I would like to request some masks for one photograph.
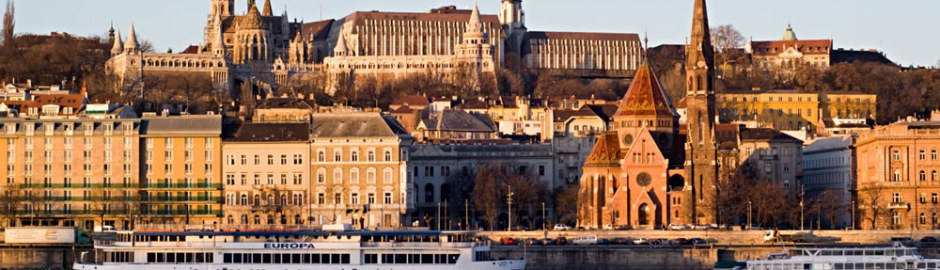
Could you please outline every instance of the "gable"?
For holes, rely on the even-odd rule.
[[[625,156],[625,166],[661,166],[665,167],[667,161],[663,153],[654,139],[651,133],[648,129],[644,128],[638,132],[632,144],[629,146]]]

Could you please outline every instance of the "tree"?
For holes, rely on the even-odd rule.
[[[736,59],[742,55],[738,49],[742,47],[745,40],[742,34],[730,24],[715,26],[711,30],[711,36],[712,42],[717,51],[717,57],[718,62],[715,64],[723,64],[732,59]]]
[[[0,214],[2,214],[6,222],[1,224],[0,226],[6,227],[15,222],[18,214],[23,203],[23,197],[19,195],[22,193],[19,185],[12,183],[3,186],[0,190]]]
[[[481,214],[484,222],[490,230],[496,230],[497,218],[500,211],[500,201],[503,196],[502,189],[498,187],[498,182],[490,172],[487,166],[481,166],[477,174],[473,190],[472,202],[475,210]]]
[[[8,0],[6,6],[6,10],[3,17],[2,35],[0,38],[2,38],[3,46],[12,47],[12,45],[15,41],[15,6],[13,0]]]
[[[871,183],[859,190],[859,209],[862,215],[863,220],[866,220],[870,225],[869,229],[874,230],[878,228],[878,224],[888,215],[889,211],[885,202],[884,193],[886,187],[880,183]]]
[[[578,194],[580,188],[577,184],[561,187],[556,190],[554,195],[555,201],[555,211],[557,218],[557,224],[573,224],[577,222],[578,218],[579,197]]]
[[[449,177],[446,182],[441,188],[441,193],[443,201],[448,201],[449,215],[457,215],[462,222],[463,227],[457,229],[468,229],[472,225],[465,215],[472,219],[472,213],[466,213],[469,209],[471,197],[475,185],[474,180],[476,178],[475,173],[468,170],[466,173],[462,172],[458,172]]]

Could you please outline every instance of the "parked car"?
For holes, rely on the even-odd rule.
[[[685,230],[689,229],[689,227],[688,225],[678,224],[671,224],[667,227],[671,230]]]
[[[608,245],[610,244],[610,240],[606,238],[598,238],[597,241],[597,245]]]
[[[502,239],[501,237],[500,243],[503,245],[517,245],[517,243],[515,239],[511,237],[503,237]]]
[[[641,237],[633,240],[633,244],[638,245],[645,245],[649,243],[647,239],[643,237]]]
[[[657,238],[655,239],[651,239],[647,240],[650,245],[668,245],[670,240],[662,238]]]
[[[920,242],[927,243],[933,243],[938,242],[938,239],[936,237],[930,236],[926,236],[921,239]]]
[[[695,245],[707,244],[706,243],[706,241],[704,239],[700,238],[691,238],[690,240],[689,238],[689,243]]]
[[[622,237],[619,237],[611,239],[610,243],[614,245],[627,245],[632,244],[632,240],[631,242],[630,239]]]
[[[568,242],[567,238],[563,236],[560,236],[555,239],[555,244],[558,245],[564,245],[568,244]]]
[[[604,225],[602,229],[605,230],[614,230],[615,226],[611,224],[607,224],[605,225]]]
[[[706,230],[718,228],[714,225],[710,224],[694,224],[692,228],[696,230]]]
[[[545,245],[556,245],[557,243],[555,239],[549,238],[545,238],[541,240],[544,246]]]
[[[530,246],[537,245],[544,245],[544,243],[541,239],[533,238],[527,238],[525,242],[525,244]]]
[[[686,245],[690,244],[690,241],[688,239],[684,238],[678,238],[676,239],[670,240],[670,244],[675,245]]]
[[[556,224],[555,226],[554,224],[553,230],[560,231],[564,231],[571,230],[571,227],[565,224]]]
[[[572,240],[572,243],[576,245],[594,245],[598,244],[598,239],[596,235],[580,235],[578,236]]]

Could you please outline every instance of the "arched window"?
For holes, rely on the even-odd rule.
[[[429,202],[434,202],[434,185],[430,183],[429,183],[425,185],[425,202],[431,203]]]
[[[240,204],[243,205],[248,205],[248,198],[247,194],[241,194],[241,200]]]
[[[899,169],[894,171],[893,178],[892,180],[896,182],[900,182],[901,180],[901,171]]]
[[[260,196],[259,194],[255,194],[254,197],[254,203],[253,201],[254,206],[260,206]]]
[[[325,152],[321,150],[321,151],[318,152],[317,159],[318,162],[325,162],[326,160],[325,156]]]
[[[324,168],[320,168],[317,172],[317,183],[322,184],[326,183],[326,171]]]
[[[931,181],[936,181],[938,175],[936,170],[933,170],[931,173]]]
[[[261,225],[260,216],[256,214],[255,216],[254,214],[254,224],[256,225],[260,225],[260,223]]]
[[[922,169],[919,173],[919,180],[922,181],[926,181],[926,172],[923,170]]]
[[[342,152],[339,150],[335,150],[334,153],[334,162],[337,162],[342,161]]]
[[[232,215],[228,215],[227,218],[227,224],[234,224],[234,219]]]
[[[343,182],[343,172],[341,168],[335,168],[333,174],[334,185],[335,184],[342,184]]]
[[[387,163],[388,162],[392,161],[392,156],[391,151],[387,150],[386,150],[384,155],[384,159]]]
[[[353,168],[351,169],[350,170],[350,175],[349,182],[354,184],[358,184],[360,179],[359,174],[360,176],[359,169],[357,168]]]
[[[351,161],[355,162],[360,160],[359,159],[358,150],[352,150],[351,155]]]
[[[367,161],[372,162],[374,162],[376,157],[375,156],[375,151],[373,150],[369,150],[367,153]]]
[[[921,160],[925,160],[926,158],[926,151],[922,149],[922,150],[919,151],[919,159]]]

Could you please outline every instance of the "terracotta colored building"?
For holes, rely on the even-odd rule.
[[[940,193],[940,153],[940,123],[933,119],[926,121],[904,121],[885,126],[879,126],[872,130],[860,133],[855,144],[857,155],[857,182],[856,201],[858,209],[857,224],[864,229],[937,229],[940,212],[940,203],[937,198]]]

